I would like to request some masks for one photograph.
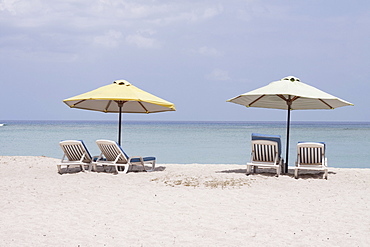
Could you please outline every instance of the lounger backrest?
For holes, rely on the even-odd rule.
[[[115,141],[105,140],[97,140],[96,142],[99,148],[107,161],[115,161],[118,155],[119,156],[120,155],[119,160],[118,158],[118,163],[127,163],[128,159],[128,157],[124,151],[121,148]]]
[[[278,146],[277,142],[265,140],[252,140],[252,157],[253,161],[264,162],[274,162],[278,153]]]
[[[281,136],[279,135],[270,135],[264,134],[252,133],[251,137],[252,141],[255,140],[267,140],[276,142],[278,145],[278,150],[279,158],[281,155]]]
[[[298,161],[301,165],[322,165],[324,157],[325,157],[325,144],[321,143],[310,142],[306,142],[304,143],[298,143],[297,147]]]
[[[62,141],[59,143],[65,155],[68,159],[70,161],[77,161],[81,160],[82,157],[85,153],[85,156],[83,162],[88,163],[90,163],[92,160],[91,156],[83,142],[84,141],[78,140],[64,140],[66,141]]]

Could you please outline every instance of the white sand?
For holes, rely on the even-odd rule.
[[[18,157],[0,156],[0,223],[0,246],[290,246],[370,246],[370,169],[329,169],[329,180],[322,179],[317,175],[306,175],[297,180],[289,176],[276,177],[267,173],[245,176],[245,165],[213,165],[191,164],[186,165],[166,164],[159,164],[157,171],[151,173],[139,172],[115,175],[111,174],[82,172],[58,175],[56,165],[60,159],[41,157]]]

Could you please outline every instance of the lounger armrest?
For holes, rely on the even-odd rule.
[[[64,154],[61,160],[61,163],[65,163],[64,162],[66,155]]]
[[[81,164],[85,158],[86,154],[86,152],[84,152],[80,160]]]
[[[326,156],[324,159],[324,166],[327,167],[328,167],[328,162]]]
[[[280,162],[280,158],[277,152],[275,153],[275,157],[274,161],[275,165],[278,165]]]
[[[93,156],[92,159],[93,162],[97,162],[103,160],[104,160],[104,158],[102,154],[98,155],[100,156]]]
[[[251,156],[250,160],[250,163],[254,162],[253,161],[254,153],[252,149],[251,153],[250,158]]]
[[[123,155],[121,152],[116,158],[114,162],[114,164],[116,164],[121,156],[123,156]]]

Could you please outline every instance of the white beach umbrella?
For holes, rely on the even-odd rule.
[[[293,76],[289,76],[277,81],[272,82],[266,86],[257,89],[240,95],[228,100],[230,102],[242,105],[248,107],[252,107],[267,108],[288,110],[287,127],[287,136],[286,157],[285,172],[287,172],[288,166],[289,133],[290,127],[290,110],[327,109],[332,109],[353,104],[329,94],[307,84],[300,82],[300,79]]]

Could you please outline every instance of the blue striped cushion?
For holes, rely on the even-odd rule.
[[[149,161],[153,161],[157,159],[154,157],[143,157],[143,160],[144,162]],[[140,158],[135,158],[131,159],[131,162],[133,163],[140,162]]]
[[[153,161],[157,159],[154,157],[143,157],[143,160],[144,162],[149,161]],[[120,145],[116,142],[117,145],[125,156],[126,156],[126,157],[128,161],[129,157],[124,151]],[[140,162],[140,158],[135,158],[131,159],[131,162],[133,163]]]

